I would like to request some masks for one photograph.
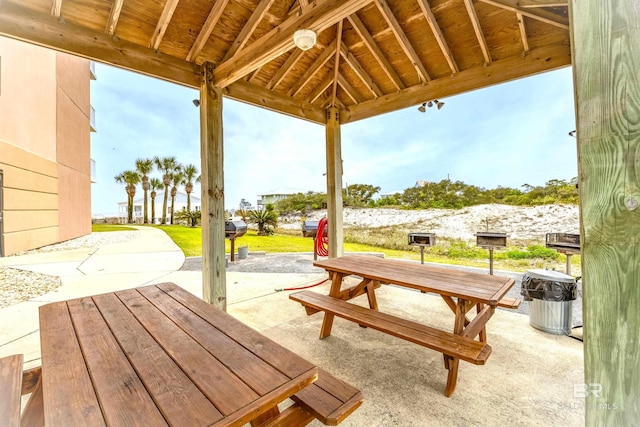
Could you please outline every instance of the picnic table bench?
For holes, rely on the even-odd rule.
[[[514,284],[513,279],[430,266],[403,261],[364,256],[343,256],[313,263],[329,272],[332,281],[329,295],[323,295],[309,290],[292,293],[289,298],[302,304],[309,315],[323,311],[324,317],[320,333],[320,340],[330,335],[332,328],[334,315],[423,346],[442,353],[448,374],[445,395],[449,397],[455,391],[459,360],[483,366],[491,353],[491,348],[486,341],[486,325],[497,306],[517,308],[520,300],[503,297]],[[391,284],[416,290],[425,293],[430,292],[440,295],[455,315],[453,331],[449,332],[379,311],[375,291],[383,284]],[[348,276],[357,276],[362,279],[359,284],[343,289],[343,279]],[[367,295],[369,307],[358,306],[347,301],[360,295]],[[476,315],[471,320],[467,315],[472,308],[476,308]]]

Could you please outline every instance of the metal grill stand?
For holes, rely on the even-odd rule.
[[[490,260],[490,269],[489,274],[493,276],[493,253],[494,249],[499,248],[506,248],[507,244],[507,237],[506,233],[496,232],[490,232],[476,232],[477,242],[477,246],[481,247],[485,249],[489,250]]]
[[[424,247],[430,247],[435,245],[435,233],[419,233],[408,233],[408,244],[414,246],[419,246],[421,255],[421,264],[424,264]]]
[[[247,229],[247,224],[243,221],[225,221],[225,237],[230,239],[230,258],[232,262],[235,261],[235,239],[241,237],[246,233]]]
[[[566,269],[565,271],[567,275],[571,275],[571,256],[573,255],[580,254],[580,234],[560,233],[546,233],[545,240],[546,247],[554,249],[558,252],[564,254],[566,257]]]

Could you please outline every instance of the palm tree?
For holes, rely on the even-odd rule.
[[[153,160],[158,170],[163,173],[163,181],[165,192],[164,191],[163,212],[162,217],[161,224],[166,224],[166,217],[169,187],[171,183],[171,177],[178,165],[177,159],[174,157],[166,157],[162,158],[155,156]]]
[[[135,161],[137,171],[141,176],[142,187],[144,192],[143,219],[144,224],[149,224],[148,211],[148,201],[149,179],[148,175],[152,172],[154,164],[153,159],[144,159],[140,158]]]
[[[177,192],[177,187],[185,182],[184,176],[181,170],[176,169],[172,176],[172,182],[173,186],[171,190],[171,197],[170,218],[170,222],[173,226],[174,220],[174,211],[175,199]]]
[[[249,217],[250,221],[258,225],[258,236],[264,236],[273,234],[273,228],[277,227],[279,214],[275,210],[273,204],[267,204],[264,209],[252,210],[249,213]]]
[[[125,190],[126,190],[128,198],[128,223],[133,223],[133,206],[134,198],[136,190],[136,186],[140,181],[140,175],[135,171],[125,171],[114,177],[114,178],[117,183],[126,184]]]
[[[154,224],[155,222],[155,200],[156,194],[157,196],[156,190],[164,188],[163,187],[163,183],[160,179],[156,178],[151,178],[150,181],[151,194],[150,192],[151,200],[151,223]]]
[[[187,205],[186,210],[191,212],[191,204],[190,195],[193,189],[193,181],[198,173],[198,169],[194,164],[183,165],[182,172],[184,176],[185,191],[187,195]]]

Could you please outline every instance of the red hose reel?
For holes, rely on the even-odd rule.
[[[327,225],[327,216],[320,218],[318,225],[315,239],[314,240],[314,251],[317,256],[328,256],[328,238],[325,234],[325,229]]]

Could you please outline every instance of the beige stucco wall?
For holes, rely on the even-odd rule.
[[[2,247],[5,256],[24,250],[31,249],[91,233],[90,188],[89,77],[89,61],[8,39],[0,38],[0,168],[3,172],[3,222]]]

